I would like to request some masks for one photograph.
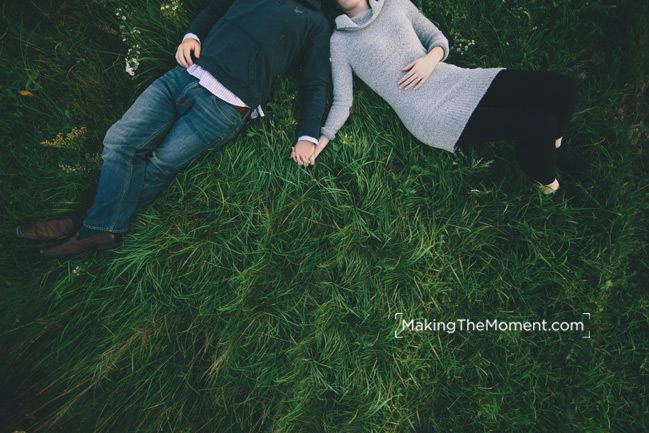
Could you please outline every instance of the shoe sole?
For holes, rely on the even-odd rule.
[[[61,255],[52,255],[43,253],[43,249],[39,251],[41,255],[51,258],[66,258],[70,257],[95,249],[99,251],[103,251],[111,249],[117,246],[120,243],[118,242],[110,244],[96,245],[83,250],[78,251],[73,253]]]
[[[46,238],[30,237],[24,234],[20,228],[20,226],[16,226],[16,236],[21,239],[25,239],[33,241],[45,242],[49,242],[58,240],[63,239],[71,235],[63,235],[57,238]]]

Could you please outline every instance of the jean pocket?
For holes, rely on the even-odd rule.
[[[214,106],[217,111],[230,126],[234,125],[241,122],[243,116],[241,112],[240,112],[230,104],[213,94],[212,98]]]

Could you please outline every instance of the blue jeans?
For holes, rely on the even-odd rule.
[[[104,140],[103,161],[99,183],[93,205],[88,211],[83,223],[85,227],[96,230],[120,233],[128,231],[130,218],[136,210],[152,202],[173,177],[193,160],[211,149],[217,148],[236,137],[244,124],[245,116],[232,106],[200,86],[197,79],[178,66],[153,82],[136,100],[119,121],[112,125],[107,132]]]

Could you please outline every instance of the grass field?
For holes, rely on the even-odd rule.
[[[300,111],[297,72],[282,80],[270,98],[265,119],[249,123],[237,140],[189,165],[151,206],[136,214],[123,244],[104,254],[89,252],[64,260],[45,260],[34,251],[39,245],[14,237],[17,223],[73,214],[90,207],[99,176],[103,135],[148,84],[175,65],[173,54],[187,26],[206,1],[31,0],[7,0],[0,7],[0,192],[0,238],[3,246],[0,258],[0,428],[2,432],[545,432],[649,432],[649,301],[647,140],[649,136],[649,3],[641,0],[443,0],[414,2],[447,36],[453,49],[447,61],[462,66],[519,68],[560,71],[579,80],[579,101],[565,141],[589,161],[591,175],[580,181],[565,179],[577,198],[543,197],[512,161],[513,143],[497,142],[454,155],[425,146],[409,135],[391,109],[359,81],[356,85],[355,113],[311,168],[300,167],[289,159]],[[410,331],[394,318],[421,321],[582,322],[582,332],[468,331]]]

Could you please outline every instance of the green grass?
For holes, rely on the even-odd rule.
[[[560,71],[579,79],[579,101],[566,138],[590,163],[592,176],[574,185],[580,201],[542,197],[515,164],[511,142],[497,142],[454,155],[424,146],[409,135],[391,109],[360,81],[356,83],[355,113],[312,168],[301,168],[289,159],[301,106],[295,72],[282,80],[269,101],[266,118],[249,124],[237,140],[189,165],[152,205],[137,214],[122,245],[106,254],[87,253],[65,260],[45,260],[34,252],[35,244],[14,238],[17,223],[70,214],[90,207],[98,179],[103,135],[148,84],[174,65],[173,53],[186,27],[205,2],[186,1],[179,12],[165,17],[158,2],[131,3],[120,20],[117,0],[3,2],[0,36],[1,220],[0,384],[2,431],[50,432],[476,432],[497,431],[636,432],[649,430],[647,395],[649,390],[647,216],[648,61],[647,52],[649,7],[643,2],[515,0],[414,2],[442,29],[454,47],[462,39],[476,41],[463,55],[453,51],[448,61],[466,67],[495,66]],[[592,339],[573,332],[405,332],[397,340],[395,314],[431,320],[584,321]],[[140,44],[139,67],[132,78],[124,70],[128,48]]]

